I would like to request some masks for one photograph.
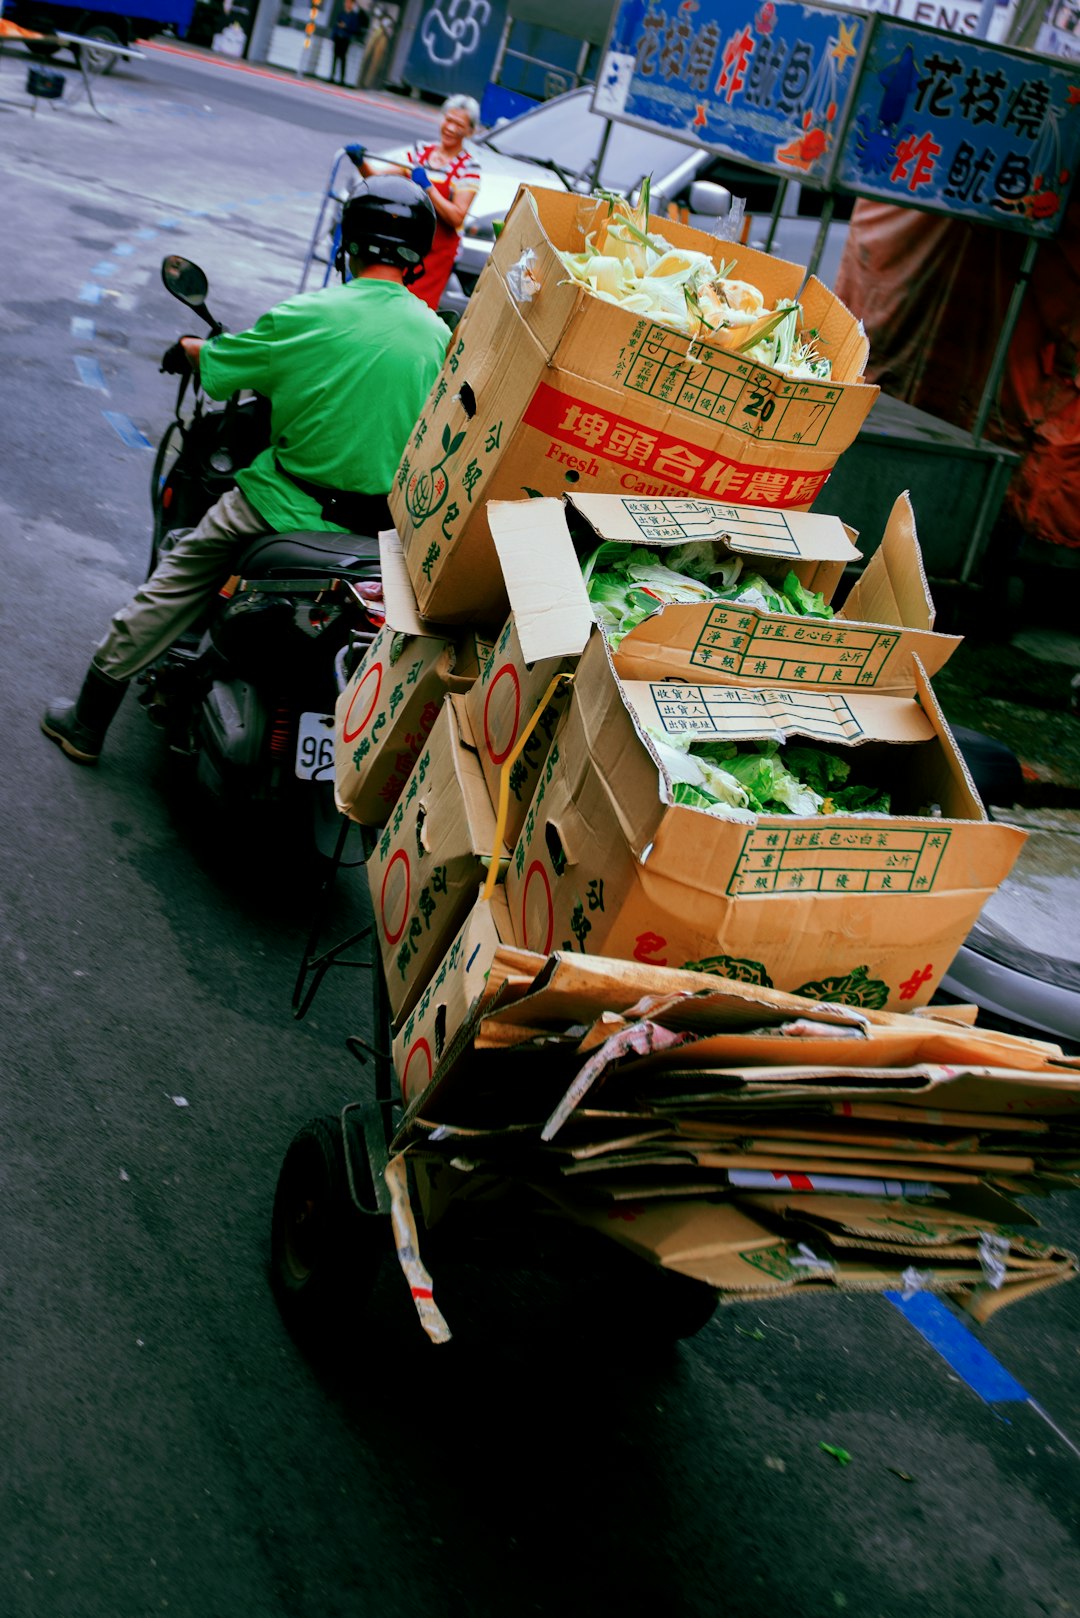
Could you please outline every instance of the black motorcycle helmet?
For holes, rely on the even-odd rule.
[[[419,275],[434,238],[436,215],[432,204],[422,188],[403,176],[385,175],[362,180],[345,204],[342,213],[340,259],[354,255],[364,262],[388,264],[405,270],[405,281],[408,285]]]

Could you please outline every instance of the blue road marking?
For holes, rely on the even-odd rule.
[[[127,416],[115,411],[106,410],[101,412],[106,420],[128,447],[139,449],[153,449],[151,442],[135,425]]]
[[[256,206],[268,201],[285,201],[284,193],[260,198],[249,198],[246,203],[234,201],[209,209],[190,209],[181,216],[166,216],[156,220],[155,225],[143,227],[132,233],[136,242],[151,242],[160,232],[177,230],[185,219],[210,217],[214,214],[229,214],[244,206]],[[116,411],[102,410],[103,417],[129,448],[153,450],[153,444],[128,416]],[[99,362],[91,356],[76,354],[73,359],[81,385],[108,395],[109,391]],[[110,250],[113,257],[101,261],[89,271],[90,275],[104,280],[123,267],[114,260],[131,257],[137,249],[129,242],[119,242]],[[94,320],[74,315],[71,320],[71,336],[77,342],[93,342],[97,338]],[[99,305],[107,291],[96,281],[86,281],[77,296],[82,304]],[[320,195],[315,191],[297,191],[295,196]]]
[[[85,386],[107,393],[108,389],[99,362],[95,359],[81,355],[75,355],[73,360],[81,382]]]
[[[900,1293],[889,1292],[884,1295],[961,1378],[987,1403],[1016,1402],[1032,1402],[1028,1393],[1002,1364],[985,1348],[939,1298],[927,1292],[917,1292],[906,1299]]]

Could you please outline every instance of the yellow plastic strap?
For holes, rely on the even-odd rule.
[[[532,717],[503,763],[500,773],[496,828],[494,846],[496,851],[502,846],[508,816],[509,800],[509,779],[511,770],[536,727],[542,715],[560,688],[573,683],[573,673],[561,673],[552,680],[536,708]],[[481,897],[482,901],[490,900],[499,876],[500,862],[496,852],[489,862],[487,876]]]

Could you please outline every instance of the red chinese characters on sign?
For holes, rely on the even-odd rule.
[[[831,467],[815,470],[791,470],[742,463],[608,411],[600,411],[541,382],[524,413],[524,423],[552,439],[627,470],[623,486],[637,493],[681,493],[781,509],[809,506],[826,484]],[[645,473],[657,480],[655,487],[646,486],[636,474]]]
[[[724,47],[722,70],[716,82],[715,93],[719,95],[723,94],[729,104],[744,87],[750,57],[755,47],[753,32],[749,26],[744,26],[740,32],[731,36]]]
[[[912,194],[921,186],[930,185],[934,178],[935,161],[943,149],[928,132],[918,137],[911,135],[900,141],[896,149],[896,161],[889,179],[894,183],[904,182]]]

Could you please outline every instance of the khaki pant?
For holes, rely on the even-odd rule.
[[[226,580],[240,542],[270,531],[266,522],[236,487],[225,494],[207,511],[200,523],[160,557],[156,570],[139,588],[132,600],[115,614],[108,634],[93,655],[93,665],[113,679],[125,682],[157,659],[202,613],[213,590]]]

